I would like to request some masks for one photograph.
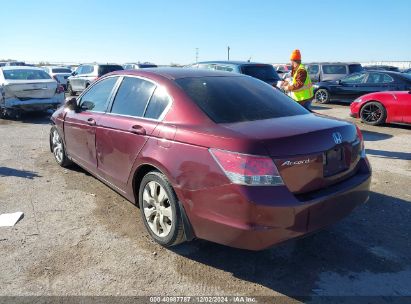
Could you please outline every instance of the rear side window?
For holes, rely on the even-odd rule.
[[[346,74],[347,72],[346,66],[344,65],[323,65],[322,69],[324,74]]]
[[[349,73],[353,73],[362,72],[363,70],[363,66],[362,68],[361,64],[352,64],[348,66],[349,69]]]
[[[90,88],[82,97],[80,103],[81,108],[91,111],[100,112],[105,112],[107,107],[108,100],[110,96],[114,86],[118,78],[116,77],[111,77],[102,80],[97,83]]]
[[[102,65],[98,67],[98,75],[99,77],[114,71],[123,70],[123,67],[119,65]]]
[[[318,74],[319,70],[319,66],[317,65],[309,65],[307,68],[308,73],[311,74]]]
[[[386,74],[382,73],[370,73],[366,82],[366,83],[375,84],[389,83],[394,81],[392,77]]]
[[[213,77],[187,78],[177,79],[176,82],[202,111],[210,117],[215,123],[231,123],[269,119],[273,118],[307,114],[309,112],[290,98],[269,85],[250,77],[244,77],[228,76],[226,77]]]
[[[144,117],[154,119],[159,119],[161,115],[164,111],[167,106],[170,102],[170,98],[165,90],[161,87],[157,87],[147,107]]]
[[[341,78],[342,83],[349,84],[358,84],[363,83],[365,79],[367,74],[365,73],[355,73],[357,74],[352,74],[342,79]]]
[[[216,65],[215,68],[215,70],[223,71],[232,72],[233,70],[233,68],[228,66],[224,66]]]
[[[280,78],[272,65],[244,65],[246,66],[242,66],[243,75],[244,74],[251,76],[264,81],[275,81],[280,80]]]
[[[10,80],[38,80],[51,79],[51,76],[43,70],[18,69],[14,69],[12,70],[3,70],[4,78]]]
[[[139,78],[129,77],[125,77],[123,81],[120,86],[115,98],[111,111],[112,113],[138,117],[142,117],[148,101],[152,95],[155,88],[155,85],[152,83]]]

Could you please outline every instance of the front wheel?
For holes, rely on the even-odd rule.
[[[67,167],[73,163],[68,159],[68,158],[66,154],[65,147],[62,139],[60,135],[55,126],[54,125],[51,129],[50,134],[50,147],[53,153],[55,159],[58,164],[62,167]]]
[[[317,103],[325,104],[329,102],[330,100],[330,94],[328,90],[326,89],[318,89],[315,94],[315,99]]]
[[[373,125],[379,125],[384,124],[387,116],[387,113],[385,108],[381,103],[377,102],[369,102],[364,105],[361,109],[360,114],[361,121],[366,124]]]
[[[163,174],[157,171],[153,171],[146,174],[140,185],[139,192],[139,205],[144,224],[152,238],[158,243],[164,246],[169,247],[184,242],[184,229],[181,214],[179,207],[178,200],[175,193],[167,179]]]

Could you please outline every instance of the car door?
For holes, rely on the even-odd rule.
[[[411,123],[411,91],[407,92],[409,93],[405,92],[401,94],[397,94],[399,111],[402,113],[402,122],[405,123]]]
[[[68,111],[65,117],[64,126],[64,132],[67,154],[77,163],[86,169],[92,172],[96,172],[97,165],[95,141],[96,131],[102,116],[105,112],[118,78],[119,77],[111,77],[100,80],[82,95],[78,99],[79,110],[75,111]]]
[[[98,170],[98,174],[117,188],[123,191],[126,187],[130,175],[131,169],[139,153],[149,137],[157,126],[158,122],[157,118],[152,119],[148,116],[144,117],[146,112],[149,108],[147,105],[156,88],[156,84],[149,80],[137,77],[125,76],[120,85],[108,113],[100,120],[100,126],[97,130],[96,139]]]
[[[69,81],[70,81],[71,86],[73,90],[77,91],[81,90],[80,89],[79,79],[81,75],[83,70],[83,66],[79,66],[76,70],[73,76],[71,76]]]
[[[345,77],[338,81],[334,89],[334,94],[333,98],[337,100],[347,102],[351,102],[360,96],[364,94],[365,81],[367,77],[367,73],[355,73]]]

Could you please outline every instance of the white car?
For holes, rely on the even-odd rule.
[[[67,67],[55,66],[45,66],[41,68],[46,71],[50,76],[63,86],[66,91],[67,88],[67,80],[72,74],[72,73],[71,69]]]
[[[0,68],[0,117],[19,117],[22,112],[39,111],[45,111],[49,109],[55,109],[64,103],[64,88],[47,73],[43,69],[39,68],[23,66],[6,66]]]

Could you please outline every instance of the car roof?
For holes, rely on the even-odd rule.
[[[197,69],[170,67],[162,67],[160,68],[151,68],[135,70],[125,70],[115,71],[109,74],[112,75],[126,75],[147,76],[156,75],[161,76],[170,80],[174,80],[183,78],[206,77],[242,77],[247,77],[245,75],[230,72],[210,70],[206,69]]]
[[[85,63],[78,65],[81,66],[87,65],[96,66],[100,66],[111,65],[111,66],[113,65],[122,66],[121,64],[113,63]]]
[[[223,64],[240,65],[267,65],[272,66],[271,64],[265,63],[254,62],[242,61],[204,61],[202,62],[198,62],[198,64]]]

